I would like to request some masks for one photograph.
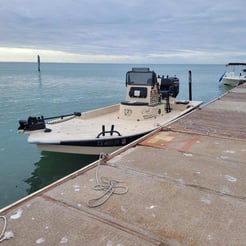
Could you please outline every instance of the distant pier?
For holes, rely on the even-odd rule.
[[[3,240],[0,246],[31,245],[91,245],[95,246],[110,245],[172,246],[181,245],[245,245],[246,239],[246,187],[245,183],[246,167],[246,84],[243,84],[204,106],[157,130],[133,143],[109,155],[23,199],[1,210],[0,215],[5,217],[7,222],[6,232],[13,232],[13,237],[8,240]],[[92,200],[100,197],[106,191],[98,191],[92,188],[102,176],[112,181],[112,185],[122,187],[122,194],[114,194],[115,189],[105,193],[110,197],[100,205],[95,207],[87,206],[95,204],[99,200]],[[0,223],[0,229],[4,223],[2,219]]]

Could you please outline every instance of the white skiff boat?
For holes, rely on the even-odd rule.
[[[222,83],[225,85],[228,85],[234,87],[246,82],[246,63],[230,63],[226,64],[226,71],[221,77],[220,82],[222,79]],[[239,69],[240,68],[242,69]]]
[[[20,120],[18,131],[28,134],[28,143],[35,144],[43,151],[47,151],[96,155],[102,152],[109,153],[141,137],[159,127],[164,125],[198,107],[203,102],[197,101],[177,101],[175,99],[179,92],[179,80],[175,77],[157,77],[156,73],[148,68],[134,68],[126,74],[126,94],[125,101],[115,105],[98,109],[83,113],[78,112],[73,114],[56,117],[44,118],[43,116],[37,117],[29,117],[28,120]]]

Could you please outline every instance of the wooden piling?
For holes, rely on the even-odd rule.
[[[189,71],[189,100],[192,101],[192,73],[193,72]]]
[[[41,56],[37,55],[38,69],[39,73],[40,71],[40,57]]]

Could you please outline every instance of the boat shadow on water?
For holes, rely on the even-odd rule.
[[[40,160],[34,164],[35,168],[32,173],[30,177],[24,180],[30,187],[26,190],[28,194],[30,194],[58,180],[75,171],[80,169],[97,160],[98,156],[74,154],[59,153],[51,152],[47,152],[43,151],[41,154]]]

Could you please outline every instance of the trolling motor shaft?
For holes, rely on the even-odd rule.
[[[46,127],[45,120],[47,120],[61,118],[61,119],[65,117],[72,116],[81,116],[81,113],[79,112],[73,112],[75,113],[71,114],[57,116],[45,118],[42,116],[35,117],[29,116],[27,120],[19,120],[19,126],[18,130],[29,131],[39,130],[47,128]]]

